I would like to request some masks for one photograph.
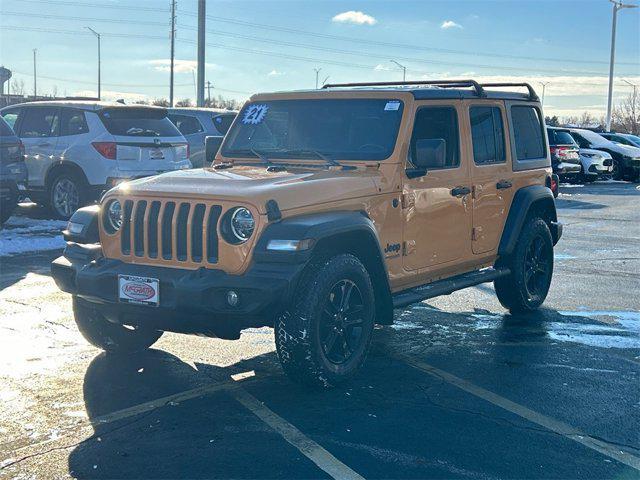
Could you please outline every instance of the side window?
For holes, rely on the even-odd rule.
[[[26,108],[24,114],[24,118],[22,122],[20,136],[26,138],[30,138],[53,137],[58,135],[59,131],[59,118],[56,108],[37,107],[39,108]]]
[[[471,107],[469,111],[471,127],[474,161],[478,165],[497,163],[502,163],[506,161],[505,152],[504,130],[500,107]]]
[[[213,121],[216,128],[222,135],[226,135],[226,134],[234,120],[237,114],[220,114],[222,115],[217,115],[213,117]]]
[[[414,162],[417,141],[425,139],[442,139],[445,143],[445,164],[444,168],[451,168],[459,166],[459,133],[457,113],[454,107],[422,107],[417,110],[410,147],[410,160]]]
[[[82,110],[63,108],[61,115],[61,135],[63,136],[84,134],[90,131],[86,122],[85,115]]]
[[[182,135],[189,135],[197,133],[203,132],[204,130],[198,119],[194,116],[174,114],[169,114],[168,116],[170,120],[174,123]]]
[[[542,123],[537,109],[530,106],[512,106],[511,113],[516,151],[516,157],[519,162],[531,160],[536,160],[546,156]]]
[[[8,125],[13,129],[16,134],[19,134],[16,130],[17,124],[16,126],[21,110],[22,109],[10,109],[12,110],[3,111],[2,116]]]

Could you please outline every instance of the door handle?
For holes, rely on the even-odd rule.
[[[496,187],[498,189],[507,189],[512,187],[512,182],[504,179],[497,182]]]
[[[459,186],[454,188],[450,191],[451,195],[457,197],[461,197],[471,193],[471,189],[469,187],[463,186]]]

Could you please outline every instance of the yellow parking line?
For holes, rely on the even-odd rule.
[[[363,477],[341,462],[321,446],[306,436],[294,426],[272,411],[244,389],[238,388],[231,393],[240,403],[254,414],[265,423],[282,436],[285,440],[313,462],[321,469],[335,479],[346,480],[365,480]]]
[[[458,388],[540,426],[566,437],[621,463],[640,471],[640,458],[624,451],[617,447],[608,443],[592,437],[576,428],[570,425],[537,412],[449,373],[430,365],[425,362],[403,354],[393,353],[394,357],[413,367],[440,379]]]

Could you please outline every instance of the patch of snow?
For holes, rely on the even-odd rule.
[[[569,260],[577,258],[577,257],[571,255],[565,254],[561,254],[555,253],[554,255],[554,259],[557,260]]]
[[[407,321],[398,321],[391,325],[391,328],[395,330],[401,330],[418,329],[423,328],[423,326],[419,324],[413,322]]]
[[[576,184],[562,183],[561,182],[560,187],[565,188],[581,188],[585,186],[582,184]]]
[[[57,220],[42,220],[19,216],[12,216],[4,225],[0,233],[0,256],[8,256],[28,252],[62,249],[65,245],[61,232],[66,226],[66,222]]]
[[[594,320],[600,319],[608,323],[599,325],[557,322],[552,322],[547,325],[549,337],[557,341],[580,343],[589,346],[604,348],[617,348],[621,349],[632,348],[640,348],[640,312],[632,311],[598,311],[580,310],[578,311],[560,311],[560,315],[586,318]]]

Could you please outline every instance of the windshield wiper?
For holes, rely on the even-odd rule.
[[[287,154],[298,155],[312,154],[321,159],[331,166],[336,166],[343,167],[343,165],[326,155],[316,150],[310,149],[300,149],[296,150],[287,150],[286,152]]]
[[[264,163],[269,166],[274,164],[273,163],[265,154],[257,151],[253,148],[251,148],[250,151],[252,153],[257,157]]]

